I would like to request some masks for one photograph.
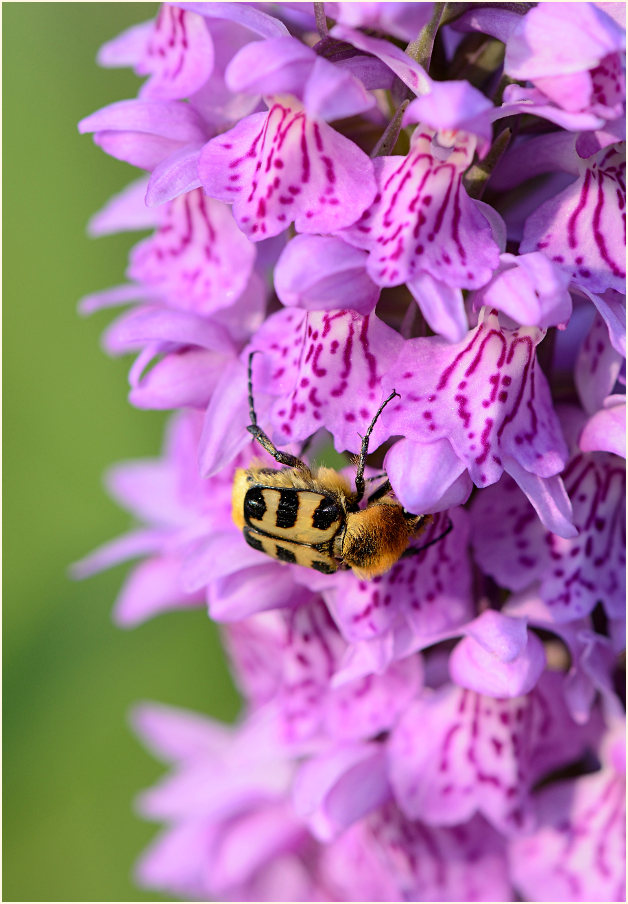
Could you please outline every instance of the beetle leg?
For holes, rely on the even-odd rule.
[[[358,503],[363,497],[365,489],[364,471],[370,436],[381,413],[386,406],[395,396],[400,396],[394,389],[391,394],[381,405],[374,416],[362,440],[362,444],[355,479],[356,494],[355,503]]]
[[[309,471],[308,466],[298,458],[289,453],[278,450],[274,445],[270,439],[258,425],[254,406],[252,376],[252,360],[254,355],[259,352],[255,350],[249,354],[248,367],[248,391],[249,413],[251,423],[246,429],[278,463],[285,466],[302,470]]]
[[[448,516],[448,526],[439,536],[431,540],[425,544],[419,547],[410,547],[403,552],[401,558],[406,558],[418,554],[440,541],[452,531],[453,527],[453,523]]]

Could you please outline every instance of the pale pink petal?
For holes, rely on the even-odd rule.
[[[191,349],[168,355],[155,363],[145,373],[143,366],[130,374],[131,389],[128,396],[130,403],[139,408],[164,410],[190,407],[191,408],[202,409],[206,407],[230,359],[230,355],[223,355],[201,349]]]
[[[384,465],[397,497],[408,511],[425,514],[444,510],[465,503],[474,487],[462,461],[457,456],[448,440],[443,439],[430,443],[413,442],[403,438],[393,445],[386,455]]]
[[[442,336],[451,342],[459,342],[467,333],[469,326],[461,289],[450,286],[446,283],[435,278],[427,272],[420,272],[407,281],[407,287],[419,305],[429,327],[436,333]]]
[[[358,743],[333,748],[328,752],[311,758],[301,766],[295,778],[293,789],[294,808],[297,815],[306,820],[310,829],[316,838],[325,842],[331,841],[353,823],[386,801],[390,794],[386,772],[386,752],[384,746],[376,743]]]
[[[432,85],[432,81],[422,67],[402,50],[390,42],[377,38],[371,37],[345,25],[340,24],[335,26],[331,31],[332,36],[348,42],[358,49],[376,57],[386,64],[415,94],[420,95],[428,93]]]
[[[344,306],[363,314],[370,314],[377,302],[380,292],[366,272],[366,252],[354,248],[332,236],[313,236],[301,235],[293,238],[286,246],[277,263],[274,275],[275,288],[280,301],[287,306],[296,306],[311,310],[329,310]]]
[[[142,703],[135,706],[131,713],[131,723],[134,730],[154,755],[165,761],[177,761],[201,756],[226,754],[231,743],[232,733],[231,728],[197,713],[157,703]]]
[[[111,198],[102,209],[92,216],[88,224],[88,233],[93,236],[100,236],[118,232],[140,230],[154,228],[158,222],[158,214],[147,206],[145,199],[148,182],[147,177],[143,176],[130,184],[123,190]]]
[[[121,627],[132,627],[161,612],[169,609],[197,607],[203,604],[203,596],[199,594],[188,594],[182,588],[180,579],[181,561],[177,555],[148,559],[134,569],[125,583],[118,597],[114,610],[114,621]]]
[[[527,631],[524,619],[510,618],[488,609],[467,630],[467,636],[456,645],[449,659],[449,667],[452,680],[460,686],[491,697],[510,698],[528,693],[536,684],[545,666],[545,654],[543,645],[536,635]]]
[[[145,200],[147,207],[152,208],[172,200],[182,194],[200,188],[201,183],[198,174],[198,162],[203,142],[193,142],[185,145],[169,155],[154,167],[147,187]]]
[[[579,443],[581,449],[586,452],[601,451],[611,452],[626,459],[626,401],[625,396],[609,396],[605,401],[603,408],[592,416],[586,424],[580,436]]]
[[[489,284],[476,291],[474,298],[474,306],[477,310],[483,305],[488,305],[509,315],[516,323],[543,328],[567,324],[572,312],[572,300],[567,288],[571,278],[543,254],[533,252],[521,255],[501,254],[500,259],[500,268],[494,275]]]

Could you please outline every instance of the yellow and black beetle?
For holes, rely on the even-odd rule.
[[[233,489],[233,520],[242,531],[248,545],[280,561],[299,564],[329,575],[342,567],[350,567],[359,578],[369,579],[388,571],[405,552],[418,552],[440,539],[451,529],[451,522],[444,534],[419,549],[408,550],[410,538],[417,535],[433,518],[429,515],[418,515],[407,512],[393,496],[388,479],[369,497],[365,508],[358,507],[364,496],[366,482],[364,473],[370,435],[382,410],[398,394],[394,391],[380,406],[363,438],[353,490],[344,476],[331,468],[321,467],[313,471],[299,458],[277,449],[258,425],[254,407],[252,383],[252,352],[249,357],[248,378],[249,406],[251,423],[247,429],[282,468],[254,467],[236,470]]]

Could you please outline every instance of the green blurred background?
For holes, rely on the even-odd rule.
[[[128,728],[127,714],[134,701],[152,699],[232,719],[239,708],[215,630],[203,609],[166,614],[128,632],[113,627],[110,612],[127,568],[123,566],[76,585],[67,578],[67,564],[129,527],[129,518],[102,491],[101,474],[113,461],[159,454],[165,414],[133,410],[126,400],[129,359],[110,360],[99,349],[99,335],[114,315],[105,312],[84,320],[76,314],[76,301],[86,293],[122,282],[128,250],[140,237],[136,234],[89,240],[84,233],[88,217],[137,175],[138,171],[107,156],[77,132],[76,123],[83,116],[111,102],[135,96],[140,81],[128,70],[99,70],[94,61],[98,46],[130,25],[150,18],[158,7],[151,3],[7,3],[3,4],[4,148],[4,760],[3,901],[84,901],[156,900],[156,894],[139,892],[130,878],[133,862],[158,829],[133,815],[132,798],[165,771],[141,747]]]

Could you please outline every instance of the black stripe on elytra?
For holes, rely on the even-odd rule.
[[[335,571],[334,567],[327,562],[319,560],[314,560],[311,564],[312,568],[322,573],[327,574],[333,573]]]
[[[263,544],[257,537],[253,535],[249,529],[245,527],[243,531],[245,540],[249,546],[261,552],[265,552]]]
[[[342,511],[338,504],[328,497],[324,497],[312,514],[312,526],[321,530],[326,530],[335,522],[340,519],[342,515]]]
[[[253,518],[256,520],[262,520],[266,510],[266,505],[261,487],[254,487],[249,489],[246,493],[244,501],[244,513],[247,520]]]
[[[284,529],[293,527],[297,520],[299,505],[299,500],[297,492],[293,489],[282,489],[280,492],[280,499],[277,507],[276,520],[276,526]]]
[[[276,548],[276,553],[277,557],[280,561],[292,563],[296,563],[296,557],[294,553],[290,550],[284,547],[277,545]]]

